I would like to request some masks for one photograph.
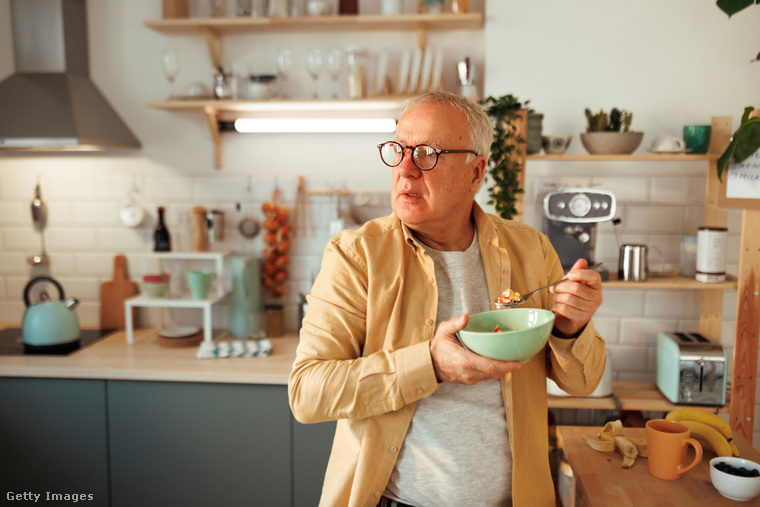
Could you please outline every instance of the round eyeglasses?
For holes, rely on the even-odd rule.
[[[378,144],[378,147],[382,161],[389,167],[396,167],[401,163],[407,150],[411,151],[413,164],[421,170],[426,171],[433,169],[437,163],[438,159],[441,154],[456,153],[470,153],[478,156],[477,152],[473,150],[446,150],[438,149],[428,145],[422,144],[414,146],[406,146],[394,141],[390,141]]]

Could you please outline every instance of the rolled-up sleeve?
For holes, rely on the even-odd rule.
[[[387,291],[375,287],[382,279],[395,277],[393,272],[372,273],[362,249],[345,236],[333,238],[326,248],[320,272],[307,299],[308,307],[302,325],[295,361],[290,375],[288,389],[290,405],[296,419],[304,424],[339,419],[359,419],[394,411],[432,393],[438,386],[429,350],[428,336],[407,336],[402,340],[392,323],[404,318],[393,313],[403,311],[392,304],[380,305],[389,308],[387,316],[368,318],[368,305],[379,298],[390,298],[398,296],[391,286]],[[406,321],[405,332],[419,328]]]

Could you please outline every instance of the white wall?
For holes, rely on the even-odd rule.
[[[166,36],[143,27],[143,20],[160,18],[160,0],[88,1],[92,78],[141,140],[144,148],[136,153],[43,155],[0,153],[0,322],[19,323],[23,314],[21,291],[33,272],[25,258],[39,250],[39,238],[32,229],[28,206],[38,177],[51,212],[46,238],[51,261],[48,272],[62,282],[68,293],[84,301],[77,313],[84,325],[97,325],[99,284],[111,278],[113,254],[127,252],[132,278],[153,267],[136,255],[151,249],[153,219],[139,230],[125,229],[117,219],[133,180],[141,191],[141,201],[154,217],[158,204],[167,205],[170,230],[179,237],[179,215],[198,204],[227,210],[229,246],[238,253],[256,255],[262,250],[261,239],[244,240],[233,229],[243,214],[261,218],[260,205],[271,193],[275,180],[292,204],[298,175],[305,175],[309,188],[325,188],[335,183],[354,189],[388,189],[390,172],[379,162],[374,145],[387,135],[224,135],[224,169],[213,169],[213,147],[203,118],[198,114],[170,113],[145,107],[145,102],[161,100],[170,92],[159,65],[162,48],[175,45],[181,52],[181,70],[177,83],[178,91],[199,80],[210,86],[212,71],[202,37]],[[666,133],[680,135],[683,125],[708,123],[711,116],[732,116],[735,128],[746,105],[760,106],[760,63],[747,63],[760,49],[756,34],[760,8],[751,8],[728,21],[712,2],[591,0],[491,1],[486,2],[486,30],[429,34],[429,43],[447,51],[447,88],[456,90],[453,62],[470,55],[484,74],[481,84],[487,95],[515,94],[544,115],[544,134],[573,134],[570,153],[583,153],[577,134],[585,129],[584,109],[628,108],[634,112],[633,128],[646,133],[639,151],[644,152],[655,135]],[[678,264],[679,236],[694,233],[703,220],[705,163],[563,163],[535,161],[527,165],[527,222],[541,227],[539,199],[551,183],[586,184],[592,180],[617,196],[625,241],[658,245],[669,263]],[[661,330],[698,330],[699,296],[691,292],[608,290],[595,322],[612,348],[615,380],[653,380],[655,335]],[[293,46],[298,70],[290,86],[294,96],[307,98],[313,89],[301,63],[310,44],[338,47],[360,42],[374,53],[387,46],[394,55],[416,43],[416,33],[373,32],[231,36],[224,39],[226,62],[245,61],[257,72],[273,71],[275,47],[287,44]],[[295,328],[297,292],[307,292],[319,265],[334,207],[328,197],[309,197],[307,235],[295,238],[292,281],[286,307],[289,329]],[[13,72],[7,22],[8,0],[0,0],[0,79]],[[609,222],[599,226],[598,258],[614,271],[617,259],[616,239]],[[735,292],[725,293],[723,343],[733,352]],[[737,272],[740,215],[729,213],[729,271]],[[334,89],[325,75],[319,82],[321,96],[329,97]],[[224,325],[226,311],[214,315]],[[235,212],[235,202],[243,203],[242,212]]]

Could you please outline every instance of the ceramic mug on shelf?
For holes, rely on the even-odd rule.
[[[652,143],[650,150],[654,152],[676,152],[683,151],[686,147],[683,139],[670,135],[661,135],[656,137]]]
[[[649,472],[660,479],[671,480],[679,479],[685,473],[697,466],[702,461],[703,449],[698,441],[690,437],[690,431],[688,427],[679,422],[661,419],[657,419],[646,422],[646,430]],[[689,445],[693,446],[696,454],[692,462],[686,466],[687,449]]]
[[[196,270],[189,272],[187,276],[192,298],[196,300],[203,300],[208,296],[209,288],[212,281],[216,276],[213,272]]]
[[[685,148],[691,150],[691,153],[698,154],[706,154],[709,148],[711,136],[711,125],[690,125],[683,128],[683,137],[685,144]]]

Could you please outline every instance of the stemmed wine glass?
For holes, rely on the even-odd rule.
[[[326,63],[327,71],[334,83],[334,91],[333,98],[336,99],[338,98],[337,84],[344,67],[344,57],[343,53],[340,49],[334,48],[329,50],[326,57]]]
[[[180,69],[179,54],[177,49],[173,48],[164,49],[162,60],[164,74],[170,85],[170,94],[169,99],[172,100],[176,98],[174,87],[174,82],[178,75]]]
[[[287,99],[288,93],[288,87],[287,83],[292,67],[292,51],[290,47],[282,47],[277,49],[276,60],[277,75],[282,79],[282,97]]]
[[[318,99],[318,79],[323,69],[323,50],[317,46],[309,50],[307,56],[307,68],[308,72],[314,81],[314,99]]]

